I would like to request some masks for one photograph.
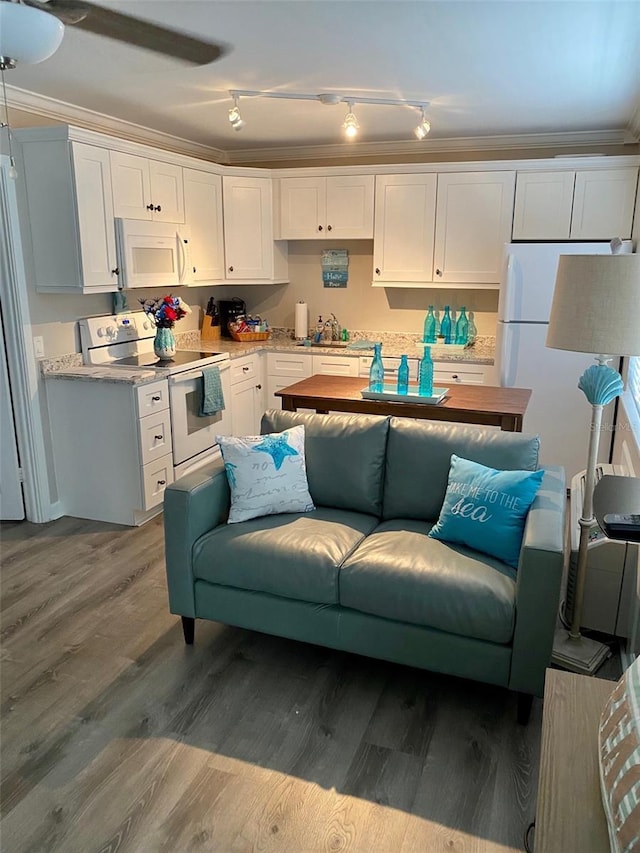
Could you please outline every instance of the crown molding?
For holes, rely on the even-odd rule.
[[[228,162],[227,153],[222,150],[149,128],[88,109],[13,86],[6,85],[7,99],[10,107],[64,123],[82,127],[158,148],[214,162],[223,163]]]
[[[625,128],[602,131],[587,131],[465,137],[431,138],[424,141],[405,140],[394,142],[348,143],[311,146],[292,146],[267,148],[238,149],[227,152],[227,163],[234,165],[259,161],[330,159],[334,157],[370,157],[374,159],[391,155],[405,156],[426,155],[437,152],[456,152],[553,148],[563,148],[585,146],[621,145],[631,141]]]

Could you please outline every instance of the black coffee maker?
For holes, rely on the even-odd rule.
[[[246,314],[246,306],[244,300],[236,297],[229,300],[218,300],[217,304],[219,309],[221,335],[226,338],[231,338],[228,328],[228,323],[234,320],[239,316]]]

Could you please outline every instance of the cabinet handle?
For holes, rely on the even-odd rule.
[[[192,268],[194,275],[197,271],[197,270],[195,266]]]
[[[156,212],[161,212],[161,208],[162,209],[160,205],[158,205],[154,208]]]
[[[332,231],[332,226],[330,225],[328,225],[327,228],[328,231]]]
[[[436,269],[436,275],[441,276],[442,276],[442,271],[440,269]]]
[[[117,266],[116,268],[111,270],[111,274],[114,275],[119,276],[119,269]]]
[[[158,480],[157,483],[159,485],[164,485],[166,484],[166,480]]]
[[[146,208],[147,210],[152,211],[155,209],[153,204],[151,203],[146,206]]]
[[[255,386],[257,390],[261,390],[263,385],[259,384]]]
[[[229,272],[233,272],[233,266],[229,266],[228,269]]]
[[[321,225],[318,226],[318,231],[322,231],[323,230],[323,226]]]
[[[159,440],[158,441],[163,439],[163,435],[155,435],[154,438],[155,440]]]
[[[249,371],[250,369],[248,366],[244,366],[242,369],[245,373]]]
[[[453,374],[452,377],[452,379],[457,380],[459,378],[458,374]]]
[[[151,400],[155,402],[157,402],[161,400],[161,396],[159,395],[155,395],[157,396],[152,396]]]
[[[377,268],[375,270],[376,275],[380,275],[380,270],[381,269]]]

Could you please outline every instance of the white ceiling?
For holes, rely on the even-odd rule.
[[[194,67],[68,27],[59,52],[41,65],[23,65],[5,75],[7,84],[229,152],[245,149],[342,144],[341,126],[347,107],[291,100],[241,99],[240,106],[246,127],[234,132],[227,119],[230,89],[253,89],[408,99],[430,101],[431,135],[421,144],[412,135],[419,113],[407,107],[355,105],[361,128],[358,141],[370,143],[409,141],[417,149],[447,138],[541,133],[626,130],[626,141],[636,140],[640,127],[640,0],[504,0],[498,3],[485,0],[273,0],[140,0],[103,3],[116,9],[232,45],[232,52],[210,66]]]

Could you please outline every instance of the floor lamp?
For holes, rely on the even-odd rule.
[[[580,532],[573,615],[570,629],[560,629],[556,632],[552,661],[564,668],[591,675],[609,654],[608,647],[580,634],[590,528],[595,524],[593,509],[593,495],[603,408],[623,391],[623,382],[619,373],[606,364],[611,356],[627,356],[640,355],[640,254],[613,255],[560,255],[546,342],[546,346],[557,349],[596,354],[596,363],[588,368],[579,379],[578,385],[592,407],[592,411],[582,515],[579,520]]]

